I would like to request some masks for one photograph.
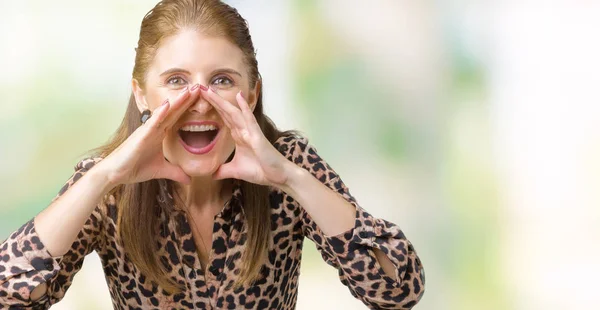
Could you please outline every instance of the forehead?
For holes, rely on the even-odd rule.
[[[209,72],[216,69],[225,67],[234,69],[246,76],[246,72],[243,60],[243,52],[234,44],[222,37],[216,36],[208,36],[194,30],[185,30],[181,32],[166,38],[159,47],[150,68],[149,73],[159,74],[170,68],[180,68],[185,69],[193,73],[202,73]]]

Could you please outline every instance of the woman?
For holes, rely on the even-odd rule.
[[[143,18],[132,78],[132,94],[123,122],[111,142],[95,150],[94,156],[77,163],[75,173],[48,207],[10,236],[0,247],[0,308],[46,308],[62,299],[87,254],[94,250],[100,255],[115,308],[294,309],[296,300],[302,243],[305,236],[314,241],[326,262],[338,269],[341,281],[353,295],[371,308],[411,309],[423,295],[424,273],[414,248],[395,224],[373,217],[360,206],[336,173],[318,154],[306,138],[294,131],[280,132],[263,112],[261,81],[254,49],[246,22],[236,10],[217,0],[166,0],[159,3]]]

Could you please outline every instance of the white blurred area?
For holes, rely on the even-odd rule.
[[[498,239],[488,240],[499,245],[497,264],[488,266],[490,277],[496,277],[509,309],[600,309],[600,294],[595,293],[600,272],[600,37],[600,3],[596,1],[416,1],[385,0],[365,1],[321,0],[319,10],[334,32],[362,57],[382,83],[389,83],[389,88],[404,94],[406,101],[389,103],[390,113],[412,113],[409,119],[430,124],[437,138],[445,135],[474,161],[487,163],[496,178],[499,196],[495,220],[498,224]],[[141,19],[156,1],[120,1],[90,2],[59,0],[51,1],[0,1],[0,121],[26,120],[31,107],[20,104],[24,88],[40,68],[69,71],[79,78],[77,85],[65,85],[64,92],[77,88],[91,96],[116,98],[109,103],[121,112],[129,93],[129,82]],[[435,243],[429,243],[451,219],[440,198],[420,194],[445,192],[436,172],[414,185],[411,180],[360,167],[363,160],[378,162],[374,154],[367,157],[333,164],[360,202],[375,214],[400,225],[414,244],[424,263],[427,279],[425,296],[416,309],[459,309],[457,293],[469,295],[467,289],[456,284]],[[240,1],[230,1],[249,22],[266,90],[265,99],[267,113],[282,128],[302,128],[307,116],[298,114],[292,96],[291,74],[300,24],[292,17],[293,1],[274,0]],[[459,36],[474,60],[482,65],[485,72],[485,95],[476,99],[482,101],[485,119],[472,117],[482,111],[466,109],[451,115],[445,115],[444,89],[450,82],[447,41],[455,40]],[[335,270],[320,261],[316,263],[303,263],[297,309],[365,309],[339,281]],[[112,307],[99,259],[93,253],[86,260],[64,300],[51,309],[108,309]],[[0,159],[5,177],[25,171],[27,152],[44,136],[20,127],[23,152],[0,151]],[[10,145],[15,138],[6,131],[0,133],[0,145]],[[314,245],[307,239],[304,248],[306,255],[315,255]],[[397,187],[404,195],[395,211],[389,211],[387,206],[398,204]],[[61,60],[66,66],[44,63],[48,59]],[[431,94],[438,94],[435,103],[423,100]],[[123,115],[115,115],[111,122],[116,125]],[[490,136],[482,135],[480,128],[489,128]],[[429,190],[416,191],[418,186],[430,186]],[[449,36],[447,26],[456,32]]]
[[[597,292],[600,275],[600,39],[597,32],[600,27],[600,3],[596,1],[561,1],[557,3],[513,1],[493,6],[489,33],[493,47],[490,60],[492,116],[495,130],[494,141],[496,160],[500,171],[503,196],[503,248],[507,287],[516,309],[600,309],[600,296]]]

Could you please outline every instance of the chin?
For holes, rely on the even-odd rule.
[[[185,173],[191,177],[202,177],[211,176],[218,168],[220,166],[210,160],[198,160],[189,159],[180,161],[180,166]]]

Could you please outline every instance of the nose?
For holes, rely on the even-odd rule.
[[[214,108],[201,93],[200,94],[194,103],[189,107],[188,111],[193,113],[197,113],[203,115],[207,114]]]

